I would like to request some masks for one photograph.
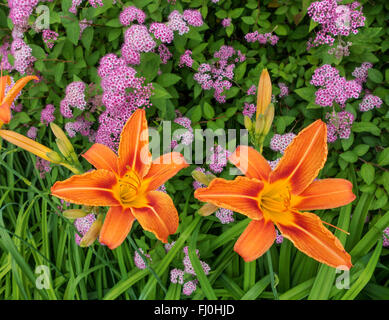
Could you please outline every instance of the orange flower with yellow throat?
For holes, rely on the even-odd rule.
[[[118,247],[127,237],[135,218],[144,229],[153,233],[160,240],[166,243],[169,235],[175,233],[179,220],[177,211],[170,196],[165,193],[156,190],[164,183],[188,165],[180,153],[174,152],[166,154],[152,161],[148,146],[148,127],[144,110],[136,110],[125,125],[121,134],[118,152],[118,156],[110,149],[104,145],[96,143],[82,156],[97,169],[80,175],[75,175],[64,181],[56,182],[50,191],[53,195],[72,203],[90,206],[109,206],[110,208],[105,218],[100,234],[99,241],[112,249]]]
[[[324,225],[320,217],[305,210],[330,209],[348,204],[355,199],[350,181],[342,179],[332,179],[314,180],[324,165],[327,157],[327,130],[324,122],[317,120],[299,133],[286,150],[277,167],[272,171],[267,161],[261,154],[251,147],[243,146],[238,147],[228,159],[244,173],[246,177],[239,177],[231,181],[219,178],[214,179],[207,188],[196,189],[195,197],[201,201],[206,202],[241,213],[247,216],[251,221],[236,243],[234,249],[247,262],[257,259],[271,247],[276,237],[275,225],[283,236],[291,240],[298,249],[318,261],[333,267],[344,269],[349,269],[352,265],[350,255],[346,252],[341,243]]]

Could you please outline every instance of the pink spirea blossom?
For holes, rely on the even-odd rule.
[[[152,33],[156,39],[158,39],[163,43],[170,43],[173,41],[174,37],[174,33],[166,24],[162,23],[155,22],[150,25],[149,30]]]
[[[359,110],[363,112],[365,112],[371,110],[375,108],[380,108],[383,102],[380,97],[373,95],[369,93],[370,94],[366,94],[362,101],[359,105]]]
[[[278,158],[278,159],[270,161],[268,161],[269,164],[272,170],[274,170],[277,166],[281,158]]]
[[[73,114],[71,108],[77,108],[81,110],[84,110],[87,103],[85,100],[85,91],[86,85],[81,81],[77,81],[69,84],[66,89],[66,93],[64,99],[60,103],[60,111],[62,115],[66,118],[72,118]]]
[[[41,178],[43,179],[45,178],[45,174],[50,172],[51,170],[50,162],[44,159],[37,157],[36,163],[36,167],[38,170]]]
[[[139,65],[141,61],[141,57],[140,52],[132,48],[134,47],[128,43],[124,43],[121,49],[121,53],[122,57],[125,61],[128,64],[135,65]]]
[[[326,64],[316,69],[313,75],[310,83],[316,86],[320,87],[315,93],[316,98],[315,103],[323,107],[328,106],[332,106],[334,102],[338,103],[341,107],[345,106],[347,100],[351,98],[358,98],[362,90],[362,86],[358,81],[354,80],[347,80],[339,75],[339,71],[335,68],[327,64]]]
[[[184,21],[182,14],[179,13],[179,11],[175,10],[171,12],[168,18],[168,22],[167,24],[170,29],[174,31],[178,31],[179,35],[181,35],[185,34],[189,32],[189,28],[186,22],[187,21]]]
[[[256,85],[252,85],[247,91],[247,95],[255,95],[256,93],[257,88]]]
[[[288,133],[282,135],[276,134],[273,136],[270,142],[270,148],[274,151],[279,152],[283,155],[286,149],[296,136],[294,133]]]
[[[351,4],[342,5],[337,3],[337,0],[324,0],[314,2],[309,6],[307,11],[312,20],[320,25],[320,30],[318,31],[314,40],[310,39],[307,46],[308,49],[325,44],[332,46],[337,36],[348,36],[350,33],[357,34],[360,27],[364,26],[365,17],[363,16],[362,7],[357,1]]]
[[[191,50],[186,50],[184,54],[180,56],[179,68],[180,67],[186,66],[190,68],[191,68],[193,64],[193,60],[191,56],[192,52]]]
[[[210,161],[209,166],[210,170],[214,173],[218,173],[222,172],[224,168],[227,165],[228,161],[228,157],[232,154],[227,150],[225,150],[222,146],[218,145],[216,145],[210,149]]]
[[[129,6],[129,7],[124,8],[122,12],[120,13],[119,18],[120,23],[124,26],[129,26],[132,22],[136,21],[140,24],[144,23],[146,18],[146,14],[140,9],[137,8],[133,6]]]
[[[201,64],[194,76],[195,81],[199,83],[204,91],[214,89],[214,98],[220,103],[226,103],[226,97],[223,93],[231,88],[232,84],[231,80],[233,79],[234,73],[235,63],[245,61],[245,56],[239,51],[230,46],[223,45],[219,50],[214,53],[214,59],[213,63]]]
[[[278,36],[274,35],[271,33],[260,33],[257,31],[255,31],[251,33],[247,33],[245,36],[246,41],[250,43],[259,42],[257,43],[262,44],[264,45],[268,43],[269,43],[273,46],[277,44],[279,40]]]
[[[231,18],[224,18],[221,23],[224,28],[226,28],[231,25]]]
[[[334,142],[338,139],[349,139],[351,132],[351,127],[354,120],[354,115],[346,111],[342,111],[338,113],[333,112],[333,113],[326,113],[327,125],[327,139],[330,143]]]
[[[196,292],[197,286],[197,280],[193,280],[185,283],[183,287],[183,291],[182,291],[184,295],[190,296],[195,290]]]
[[[356,67],[353,72],[352,74],[355,78],[355,80],[361,84],[365,83],[367,79],[368,75],[368,70],[374,66],[372,64],[368,62],[364,62],[360,67]]]
[[[288,86],[284,83],[283,82],[279,82],[278,85],[280,89],[280,92],[279,97],[281,98],[289,95],[289,90]]]
[[[215,216],[219,219],[222,224],[228,224],[234,222],[233,214],[235,214],[231,210],[223,208],[221,208],[216,211]]]
[[[389,247],[389,227],[384,230],[383,241],[383,246],[385,247]]]
[[[99,127],[96,136],[96,142],[104,144],[114,150],[117,150],[121,131],[125,123],[136,109],[144,107],[148,107],[151,105],[150,100],[153,88],[151,84],[144,85],[144,78],[136,77],[136,70],[128,66],[123,58],[119,58],[114,54],[109,54],[101,58],[98,73],[101,78],[101,86],[103,90],[102,101],[107,110],[101,114],[99,118]]]
[[[48,126],[48,124],[54,121],[55,119],[54,113],[55,109],[54,105],[50,104],[49,104],[44,108],[42,109],[41,114],[40,122],[45,125]]]
[[[59,35],[57,32],[50,30],[47,29],[42,31],[42,37],[44,42],[46,43],[47,47],[51,49],[54,45],[54,41],[56,41]]]
[[[81,5],[82,1],[83,0],[72,0],[72,6],[70,7],[69,12],[74,13],[72,14],[77,14],[77,10],[80,5]],[[88,0],[89,4],[93,7],[96,8],[101,7],[104,5],[102,0]]]
[[[281,244],[282,243],[284,238],[283,237],[277,229],[276,231],[276,242],[277,244]]]
[[[94,214],[89,214],[84,217],[76,219],[74,222],[74,224],[77,230],[80,234],[79,236],[76,232],[75,235],[75,240],[78,245],[80,245],[81,239],[80,235],[83,236],[86,234],[94,222],[95,222],[96,218]]]
[[[28,131],[27,134],[27,135],[30,139],[35,140],[37,136],[38,129],[36,127],[32,126],[31,126]]]
[[[182,285],[184,282],[184,270],[179,269],[175,268],[170,271],[170,281],[173,283],[177,283]]]
[[[125,39],[125,43],[129,45],[133,49],[140,52],[148,52],[152,51],[155,47],[156,43],[151,36],[146,26],[140,25],[135,24],[130,26],[125,32],[124,39]]]
[[[158,47],[158,52],[160,56],[161,61],[164,65],[165,64],[174,56],[172,54],[166,45],[162,44],[161,43]]]
[[[145,262],[141,256],[138,252],[139,251],[135,251],[134,258],[134,262],[137,268],[142,270],[146,268],[147,267]],[[144,253],[144,252],[141,248],[137,249],[140,251],[145,258],[151,261],[152,261],[150,255]]]
[[[93,137],[94,137],[94,133],[91,129],[92,124],[93,126],[93,122],[88,121],[82,116],[78,116],[75,122],[70,122],[66,123],[65,128],[66,131],[69,137],[74,138],[77,132],[79,132],[82,136]]]
[[[248,102],[245,102],[244,105],[244,109],[242,113],[245,116],[247,116],[251,118],[256,112],[256,105],[252,103],[253,104],[249,104]]]
[[[196,10],[188,9],[186,10],[184,10],[182,17],[189,25],[193,26],[198,27],[203,25],[202,15],[201,15],[200,11]]]
[[[31,68],[36,59],[32,54],[32,49],[23,41],[24,40],[19,38],[15,38],[12,43],[10,51],[14,58],[14,69],[20,73],[20,74],[24,74],[29,70],[27,69]]]

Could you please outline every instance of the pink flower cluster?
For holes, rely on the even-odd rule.
[[[187,67],[191,68],[193,64],[193,60],[191,56],[192,52],[191,50],[186,50],[184,54],[180,56],[180,58],[179,67],[182,68],[183,66],[187,66]]]
[[[124,26],[129,26],[132,22],[136,21],[140,24],[144,23],[146,18],[146,14],[140,9],[137,8],[133,6],[129,6],[129,7],[124,8],[122,12],[120,13],[119,18],[120,23]]]
[[[70,9],[69,8],[69,12],[74,13],[72,14],[77,14],[77,8],[81,5],[82,1],[83,0],[72,0],[72,5]],[[100,6],[101,7],[104,5],[102,0],[88,0],[92,7],[96,8]],[[115,4],[115,1],[114,2]]]
[[[162,44],[161,43],[158,47],[158,52],[160,56],[161,61],[164,65],[165,64],[174,56],[172,54],[166,45]]]
[[[75,241],[79,246],[82,238],[79,235],[84,236],[88,231],[94,222],[95,222],[96,218],[94,214],[89,214],[84,217],[76,219],[74,222],[74,224],[79,234],[76,233],[75,236]]]
[[[289,90],[288,86],[284,83],[283,82],[279,82],[278,85],[280,89],[279,99],[280,98],[290,95],[289,94]]]
[[[228,162],[228,157],[232,154],[227,150],[225,150],[222,146],[218,145],[215,146],[210,149],[210,161],[209,166],[210,170],[214,173],[221,173]]]
[[[32,66],[36,59],[32,54],[32,49],[25,43],[23,39],[19,38],[14,38],[13,42],[12,43],[10,53],[13,55],[14,59],[14,69],[20,73],[20,74],[24,74],[30,71],[31,71]]]
[[[312,20],[320,25],[321,29],[318,31],[314,40],[310,39],[307,46],[308,50],[313,47],[325,44],[332,46],[337,36],[347,36],[351,33],[356,34],[358,33],[358,28],[364,26],[365,17],[363,15],[361,6],[359,2],[355,2],[351,4],[339,5],[336,0],[324,0],[314,2],[309,6],[307,11]],[[358,6],[360,10],[357,10]]]
[[[46,43],[47,47],[51,49],[54,45],[54,41],[56,41],[59,35],[57,32],[47,29],[42,31],[42,37],[44,42]]]
[[[174,34],[173,30],[168,27],[165,23],[154,22],[149,26],[149,31],[153,34],[155,38],[160,40],[163,43],[170,43],[172,42],[174,38]]]
[[[183,285],[182,294],[189,296],[196,290],[197,286],[198,280],[194,278],[196,275],[188,254],[188,247],[184,247],[183,251],[185,255],[182,262],[184,266],[184,270],[175,268],[171,270],[170,275],[170,281],[173,283],[177,283]],[[200,260],[201,265],[203,270],[207,276],[211,270],[210,266],[205,262]],[[200,259],[199,251],[200,250],[196,249],[196,254]],[[168,247],[164,246],[169,251],[173,244],[173,243]],[[189,279],[189,277],[193,279],[185,282],[185,278]]]
[[[257,31],[255,31],[251,33],[247,33],[245,36],[246,41],[250,43],[257,42],[258,42],[261,44],[265,44],[269,43],[273,46],[277,44],[279,40],[278,36],[274,35],[271,33],[266,33],[262,34]]]
[[[233,214],[234,214],[232,210],[227,209],[223,208],[221,208],[216,211],[215,216],[219,219],[222,224],[228,224],[234,222]]]
[[[173,121],[177,124],[185,128],[185,129],[180,130],[176,130],[173,134],[172,141],[171,145],[173,149],[180,143],[184,145],[189,145],[193,142],[194,138],[193,129],[191,126],[191,120],[188,118],[183,116],[180,112],[176,111],[177,116],[179,116]]]
[[[225,90],[229,90],[232,85],[231,81],[234,76],[235,63],[245,61],[246,57],[239,51],[230,46],[222,45],[219,51],[214,52],[214,60],[210,64],[206,63],[201,64],[198,69],[198,72],[194,74],[194,78],[201,86],[203,90],[209,90],[214,89],[214,98],[220,103],[225,103],[226,99],[226,95],[222,95]]]
[[[135,251],[134,260],[134,262],[137,268],[142,270],[146,268],[147,267],[145,262],[141,256],[138,252],[139,251]],[[153,261],[152,260],[149,254],[145,254],[143,250],[140,247],[139,250],[142,254],[145,257],[151,261]]]
[[[389,227],[388,227],[384,230],[383,239],[383,246],[385,247],[389,247]]]
[[[11,71],[12,71],[13,67],[10,63],[8,59],[8,54],[10,54],[10,48],[11,46],[9,42],[8,42],[6,38],[4,38],[3,40],[3,44],[4,45],[0,46],[0,55],[1,59],[0,60],[0,64],[4,70]]]
[[[277,166],[279,162],[281,159],[282,158],[278,158],[278,159],[270,161],[268,161],[269,164],[272,170],[274,170]]]
[[[60,110],[62,115],[66,118],[73,118],[73,113],[70,107],[81,109],[79,110],[84,110],[87,103],[85,100],[85,91],[86,85],[81,81],[77,81],[69,84],[66,89],[66,94],[64,99],[60,103]]]
[[[118,58],[115,54],[109,53],[100,60],[100,65],[98,69],[98,75],[102,78],[101,85],[103,90],[102,103],[106,106],[106,111],[99,116],[99,128],[96,137],[96,142],[104,144],[114,150],[118,147],[120,133],[126,121],[136,109],[151,106],[150,99],[153,89],[152,84],[144,85],[144,78],[136,77],[136,70],[128,66],[126,62],[123,58]]]
[[[75,137],[76,133],[78,132],[83,136],[87,136],[91,142],[93,142],[96,134],[91,128],[93,124],[93,122],[88,121],[83,117],[85,116],[80,116],[73,122],[69,122],[65,124],[65,129],[69,137],[71,138]]]
[[[336,141],[338,138],[343,139],[349,139],[351,132],[351,127],[354,120],[354,115],[346,111],[344,111],[337,113],[333,112],[331,113],[327,113],[326,118],[328,120],[327,125],[327,141],[331,143]]]
[[[256,93],[257,88],[256,85],[252,85],[247,91],[247,95],[255,95]]]
[[[383,102],[378,96],[375,96],[369,93],[365,95],[362,101],[359,105],[359,110],[363,112],[365,112],[375,108],[380,108]]]
[[[43,180],[45,177],[45,173],[47,173],[51,171],[50,162],[44,159],[37,157],[36,163],[36,167],[38,170],[40,174],[40,176]]]
[[[283,237],[277,229],[276,231],[276,242],[277,244],[281,244],[282,243],[284,238]]]
[[[270,143],[270,147],[273,151],[278,152],[282,153],[283,155],[286,149],[296,136],[294,133],[288,133],[282,135],[276,134],[272,137]]]
[[[38,129],[36,127],[32,126],[31,126],[27,132],[27,137],[28,137],[33,140],[35,140],[37,136]]]
[[[203,22],[201,14],[198,10],[186,9],[182,15],[179,11],[175,10],[171,12],[168,18],[168,21],[167,26],[173,31],[178,31],[179,35],[182,35],[189,32],[189,28],[188,25],[198,27],[203,25]]]
[[[54,121],[55,119],[54,113],[55,109],[54,105],[50,104],[49,104],[44,108],[42,109],[41,114],[40,122],[45,125],[48,126],[48,124]]]
[[[361,85],[367,81],[368,74],[368,70],[374,66],[372,64],[368,62],[364,62],[360,67],[355,68],[352,74],[355,78],[356,81],[361,84]]]
[[[256,105],[252,103],[253,104],[249,104],[248,102],[245,102],[244,105],[244,109],[242,113],[245,116],[247,116],[251,118],[256,112]]]
[[[231,25],[231,18],[224,18],[221,23],[224,28],[226,28]]]
[[[10,7],[9,17],[12,21],[15,27],[22,29],[26,29],[28,26],[28,20],[29,18],[32,14],[34,9],[37,5],[39,1],[37,0],[9,0],[8,3],[9,9]]]
[[[345,106],[347,100],[351,98],[358,98],[361,92],[362,88],[361,84],[355,80],[347,80],[339,75],[339,71],[335,68],[327,64],[326,64],[316,69],[313,75],[310,83],[315,86],[320,87],[315,94],[316,96],[315,103],[321,106],[332,106],[334,102],[338,103],[341,107]]]

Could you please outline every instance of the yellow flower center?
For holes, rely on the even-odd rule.
[[[137,196],[142,182],[138,175],[135,171],[128,167],[127,170],[126,174],[122,177],[118,179],[119,187],[119,195],[121,202],[125,205],[130,203],[134,201],[134,200]]]

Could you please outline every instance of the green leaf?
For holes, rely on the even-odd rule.
[[[348,151],[343,153],[340,155],[341,158],[347,162],[352,163],[356,162],[358,160],[358,156],[352,151]]]
[[[250,16],[244,16],[246,17],[242,17],[242,21],[247,24],[250,25],[254,24],[255,22],[254,18]]]
[[[181,80],[181,77],[175,74],[171,73],[164,73],[158,77],[158,83],[165,87],[168,87],[175,84],[180,80]]]
[[[215,114],[215,112],[213,108],[209,103],[205,102],[204,101],[203,108],[203,113],[205,118],[209,120],[214,118]]]
[[[380,134],[380,129],[374,124],[370,122],[355,122],[352,127],[352,131],[355,132],[359,133],[362,132],[368,132],[374,135],[379,136]]]
[[[370,184],[374,181],[375,177],[375,171],[374,167],[370,164],[364,163],[361,168],[360,173],[362,178],[365,182],[365,183],[369,185]]]
[[[382,166],[386,166],[389,165],[389,147],[387,148],[386,148],[378,154],[378,158],[377,156],[378,161],[378,165]]]
[[[384,78],[382,73],[379,70],[371,68],[368,71],[368,79],[376,83],[382,83]]]

